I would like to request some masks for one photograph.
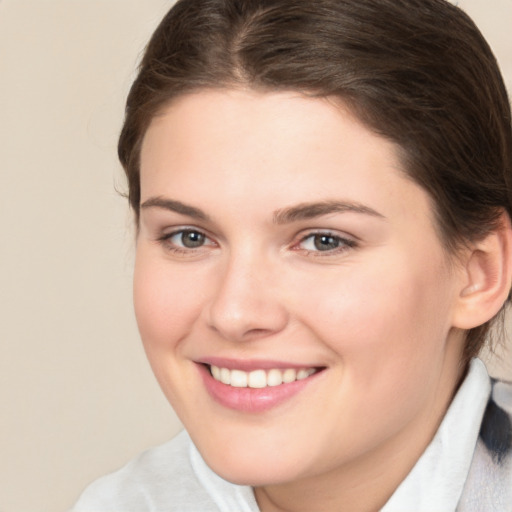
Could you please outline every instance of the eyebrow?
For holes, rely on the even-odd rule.
[[[367,215],[384,219],[385,217],[374,209],[360,203],[334,200],[308,203],[301,203],[297,205],[277,210],[273,212],[273,222],[276,224],[284,224],[311,219],[329,214],[350,212]],[[192,218],[197,220],[210,221],[210,217],[203,211],[199,208],[188,205],[179,201],[160,197],[152,197],[145,201],[141,205],[141,209],[156,207],[175,212]]]
[[[198,220],[207,221],[211,220],[208,215],[200,209],[186,204],[179,201],[160,197],[152,197],[145,201],[141,205],[141,209],[144,209],[154,207],[160,208],[178,213],[192,218]]]
[[[336,213],[341,213],[350,212],[367,215],[379,218],[385,219],[384,215],[369,207],[360,203],[334,200],[309,203],[303,203],[275,211],[273,217],[274,224],[284,224],[304,220],[311,219],[325,215]]]

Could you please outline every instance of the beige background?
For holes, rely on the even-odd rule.
[[[114,469],[145,448],[170,438],[180,426],[153,380],[138,339],[131,303],[132,236],[126,202],[114,191],[125,187],[116,158],[116,140],[122,117],[123,103],[141,48],[172,1],[147,0],[0,0],[0,314],[0,512],[63,512],[91,479]],[[512,86],[512,2],[508,0],[460,0],[475,19],[497,53],[510,90]],[[510,354],[506,363],[492,372],[512,377]]]

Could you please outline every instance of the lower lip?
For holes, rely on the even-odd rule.
[[[284,383],[278,386],[268,386],[264,388],[248,388],[250,387],[239,388],[224,384],[214,379],[206,366],[199,364],[198,366],[207,390],[210,395],[215,401],[228,408],[239,411],[254,413],[263,412],[273,408],[289,400],[306,388],[309,384],[313,382],[319,374],[324,372],[318,372],[304,379],[295,381],[290,383]]]

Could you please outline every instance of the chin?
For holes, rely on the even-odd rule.
[[[259,486],[280,484],[298,479],[300,476],[297,463],[286,458],[280,449],[275,449],[263,454],[261,450],[219,450],[207,451],[198,448],[207,465],[218,475],[229,482],[239,485]]]
[[[269,469],[270,464],[266,464],[262,466],[251,466],[244,464],[231,465],[222,463],[217,465],[207,463],[214,472],[225,480],[237,485],[245,485],[255,487],[282,484],[296,479],[296,475],[292,475],[284,468],[273,468],[272,472]]]

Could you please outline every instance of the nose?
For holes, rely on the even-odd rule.
[[[226,340],[238,342],[257,339],[275,334],[283,330],[288,323],[288,314],[285,304],[280,298],[281,294],[277,269],[268,261],[263,258],[252,255],[233,257],[227,261],[216,279],[216,285],[206,310],[206,320],[210,329],[214,330]]]

